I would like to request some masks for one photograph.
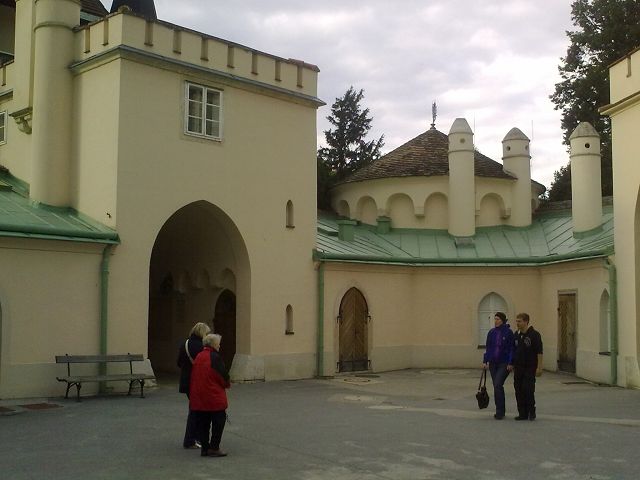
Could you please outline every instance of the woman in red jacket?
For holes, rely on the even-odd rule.
[[[222,457],[228,455],[220,449],[220,443],[226,420],[226,411],[228,404],[226,389],[230,387],[229,375],[218,352],[221,340],[221,336],[217,334],[207,334],[203,340],[203,349],[196,357],[192,367],[190,390],[190,409],[195,415],[198,428],[198,434],[201,445],[201,456],[207,456]],[[212,435],[209,440],[210,430]]]

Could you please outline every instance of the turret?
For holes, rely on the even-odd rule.
[[[74,59],[74,37],[73,28],[80,23],[81,0],[35,0],[34,52],[33,125],[32,177],[30,195],[33,200],[55,206],[70,206],[70,171],[73,86],[71,73],[68,68]]]
[[[600,136],[589,122],[581,122],[570,136],[570,154],[572,198],[572,210],[574,233],[586,232],[602,225],[601,163],[600,146]]]
[[[449,164],[449,226],[448,231],[450,235],[457,237],[472,237],[475,233],[475,179],[473,133],[467,121],[462,118],[457,118],[452,125],[449,134],[448,160]]]
[[[529,226],[532,221],[532,211],[531,200],[532,196],[531,183],[530,154],[530,140],[522,131],[517,128],[512,128],[503,139],[503,167],[504,171],[518,178],[512,187],[511,194],[511,212],[509,224],[515,226]]]
[[[113,0],[112,6],[110,12],[111,13],[117,12],[120,7],[125,6],[129,7],[132,12],[145,16],[145,17],[153,20],[157,19],[156,11],[154,3],[154,0]]]

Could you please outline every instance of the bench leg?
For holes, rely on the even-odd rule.
[[[65,399],[68,399],[68,396],[70,388],[73,386],[73,383],[71,383],[67,382],[67,386],[65,395]]]
[[[129,387],[127,395],[130,396],[131,394],[132,389],[134,381],[132,380],[130,381],[129,382]]]
[[[143,379],[138,382],[140,382],[141,392],[141,398],[144,398],[144,390],[145,380]]]
[[[77,395],[77,402],[80,402],[80,395],[81,383],[77,382],[79,383],[76,383]]]

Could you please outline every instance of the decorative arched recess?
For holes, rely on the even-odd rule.
[[[610,307],[609,300],[610,300],[608,291],[605,289],[600,297],[599,320],[599,352],[610,352],[611,349],[610,344],[610,330],[611,326],[610,321]]]
[[[338,352],[338,372],[368,370],[369,366],[369,334],[368,330],[369,316],[368,306],[365,298],[357,288],[353,287],[346,292],[341,301],[338,318],[338,341],[339,345]]]
[[[489,226],[502,225],[502,215],[505,210],[505,203],[500,195],[493,193],[488,193],[480,200],[479,214],[476,222],[478,227]]]
[[[436,229],[448,229],[448,200],[446,195],[440,192],[436,192],[428,196],[425,201],[424,208],[424,222],[425,228]]]
[[[391,223],[394,228],[418,228],[422,226],[422,224],[416,224],[415,207],[412,199],[407,195],[403,193],[397,193],[392,195],[387,199],[386,206],[386,210],[391,219]]]
[[[478,345],[483,346],[485,345],[487,335],[490,329],[495,326],[494,322],[495,312],[500,311],[507,313],[508,309],[506,300],[500,295],[495,292],[490,292],[479,303],[477,316],[478,320]]]
[[[375,201],[371,196],[365,196],[360,198],[357,204],[357,217],[356,219],[363,223],[371,225],[377,225],[378,210],[377,205]]]
[[[294,334],[293,312],[293,308],[290,304],[286,306],[285,315],[285,334],[291,335]]]
[[[351,214],[349,204],[346,200],[343,199],[338,202],[337,207],[337,212],[341,217],[350,218],[351,218]]]

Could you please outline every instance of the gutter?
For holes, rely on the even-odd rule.
[[[108,349],[107,341],[108,327],[108,289],[109,269],[110,255],[114,245],[108,244],[103,248],[100,270],[100,355],[107,355]],[[100,363],[99,372],[102,375],[106,374],[106,363]],[[105,393],[106,391],[106,382],[100,382],[100,392]]]
[[[317,377],[322,379],[324,371],[323,359],[324,351],[324,263],[320,261],[318,268],[318,278],[317,287],[318,305],[317,344]]]
[[[491,257],[461,258],[403,258],[384,256],[363,255],[355,257],[332,253],[320,252],[314,248],[313,253],[313,259],[322,262],[360,263],[373,264],[393,264],[405,266],[455,266],[459,267],[472,266],[545,266],[577,260],[588,260],[606,257],[612,253],[612,249],[593,252],[587,255],[575,253],[537,257],[489,258]]]
[[[617,371],[618,367],[618,322],[617,299],[617,273],[615,264],[612,263],[609,258],[605,258],[605,267],[607,268],[609,276],[609,286],[610,292],[609,299],[610,321],[609,335],[610,337],[610,385],[617,385],[618,381],[618,375]]]

